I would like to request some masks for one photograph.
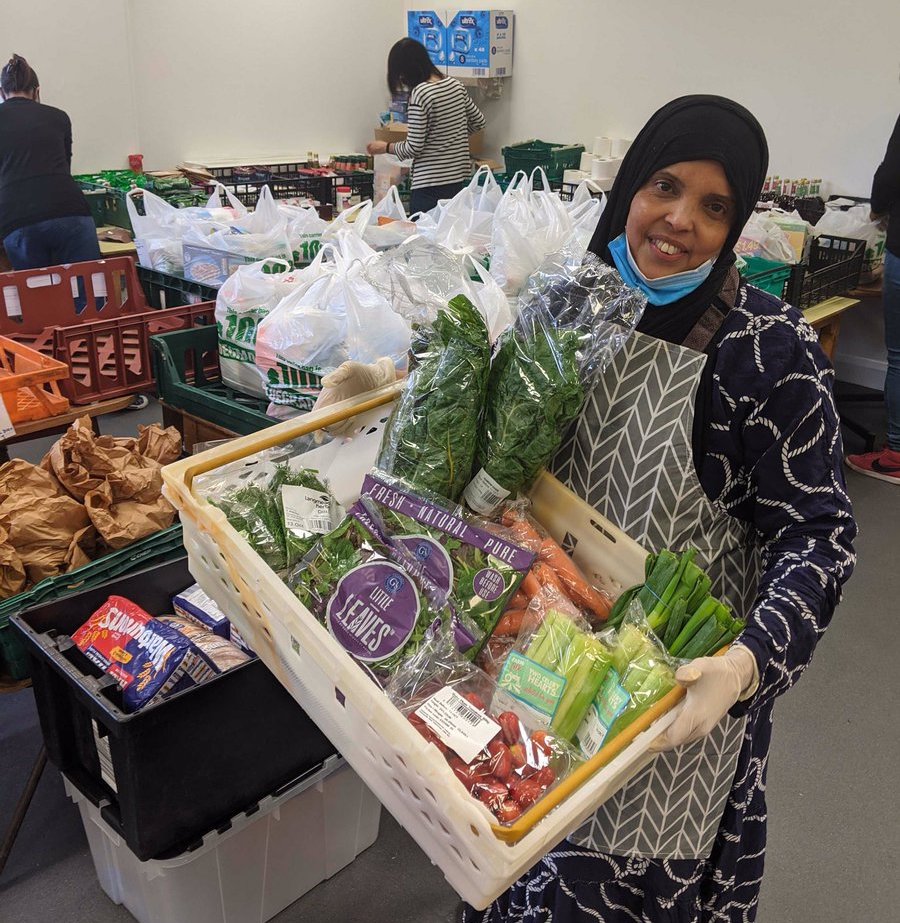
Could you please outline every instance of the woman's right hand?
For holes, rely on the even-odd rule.
[[[397,379],[397,373],[393,361],[388,357],[383,357],[375,363],[367,364],[351,360],[343,363],[336,369],[323,377],[321,391],[314,406],[313,411],[322,410],[340,402],[392,383]],[[350,436],[360,424],[353,418],[328,426],[328,432],[333,436]]]

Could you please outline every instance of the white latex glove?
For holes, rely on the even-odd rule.
[[[687,689],[684,706],[680,714],[664,733],[653,742],[650,749],[659,752],[691,743],[706,735],[718,724],[736,702],[747,698],[755,692],[759,682],[756,659],[749,649],[741,645],[733,645],[723,656],[698,658],[678,669],[675,676],[678,683]]]
[[[343,363],[336,369],[322,378],[322,389],[312,410],[318,411],[345,400],[392,383],[396,380],[397,374],[393,361],[388,357],[382,357],[376,363],[366,364],[351,360]],[[352,417],[346,420],[328,427],[328,432],[334,436],[349,436],[361,425]]]

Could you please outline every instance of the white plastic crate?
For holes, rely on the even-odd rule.
[[[231,819],[229,828],[209,833],[197,848],[169,859],[140,861],[100,816],[100,810],[64,777],[67,795],[78,805],[100,885],[113,902],[124,905],[140,923],[264,923],[320,883],[348,865],[377,839],[381,805],[341,757],[330,757],[319,769],[286,789],[259,802],[258,809]]]
[[[387,698],[374,690],[371,680],[226,520],[222,512],[194,495],[193,479],[228,464],[253,464],[252,456],[357,413],[368,427],[350,443],[324,445],[305,456],[304,464],[321,467],[341,503],[357,498],[364,474],[375,462],[384,422],[400,389],[395,385],[249,436],[162,469],[167,495],[180,512],[191,573],[232,619],[244,638],[441,871],[460,896],[478,909],[486,906],[651,761],[650,742],[674,720],[682,692],[676,689],[601,751],[572,778],[562,783],[510,828],[501,828],[487,809],[468,794],[433,747],[423,739]],[[617,595],[624,588],[644,581],[644,550],[553,478],[543,474],[531,494],[536,515],[588,575]],[[556,807],[536,822],[552,803]]]

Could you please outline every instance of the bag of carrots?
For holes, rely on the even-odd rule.
[[[592,586],[581,570],[555,540],[527,511],[527,500],[508,504],[504,510],[499,524],[485,525],[490,530],[500,529],[517,544],[535,552],[536,560],[495,628],[494,637],[518,635],[528,605],[532,599],[540,594],[543,588],[551,588],[571,601],[584,615],[592,626],[599,626],[606,621],[612,608],[612,601],[607,593]]]

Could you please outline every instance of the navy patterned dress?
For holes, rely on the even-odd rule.
[[[853,547],[856,528],[841,466],[842,452],[839,421],[832,397],[833,370],[818,345],[817,337],[798,311],[750,286],[742,286],[735,306],[727,315],[709,359],[713,364],[711,403],[706,414],[705,453],[697,471],[706,496],[752,528],[762,557],[762,574],[747,628],[739,640],[756,654],[761,683],[754,697],[733,707],[731,715],[748,717],[734,781],[709,858],[660,860],[607,855],[564,841],[485,911],[466,910],[465,923],[574,923],[579,920],[612,923],[749,923],[755,920],[766,846],[766,775],[775,698],[790,688],[810,663],[817,642],[826,629],[855,562]],[[802,454],[802,469],[792,459]]]

